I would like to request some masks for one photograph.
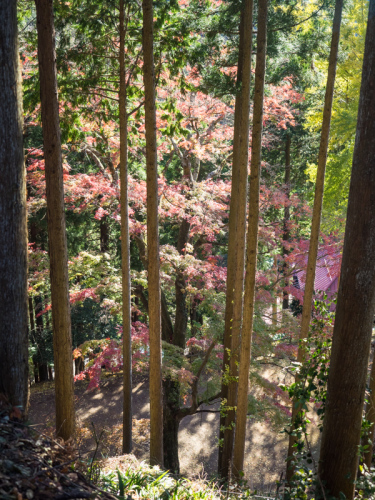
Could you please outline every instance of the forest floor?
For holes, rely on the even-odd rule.
[[[122,454],[121,450],[122,438],[122,380],[120,376],[112,375],[104,377],[100,390],[85,392],[87,383],[81,382],[75,384],[76,409],[78,424],[77,436],[80,456],[91,461],[98,441],[96,459],[104,459],[103,466],[114,463],[114,457]],[[255,422],[248,418],[245,459],[245,477],[251,490],[256,489],[263,491],[274,490],[276,482],[285,470],[285,462],[288,438],[286,434],[272,428],[269,422]],[[179,438],[179,451],[181,474],[188,477],[206,476],[210,478],[214,476],[217,469],[219,413],[201,413],[183,419],[180,425]],[[135,376],[133,382],[133,453],[137,459],[147,461],[149,453],[149,391],[147,378]],[[31,390],[29,419],[35,430],[52,436],[55,430],[54,399],[53,381],[34,385]],[[316,426],[312,426],[310,438],[313,450],[317,450],[319,431]],[[272,372],[273,380],[277,380],[278,374]],[[219,408],[210,405],[210,410]]]

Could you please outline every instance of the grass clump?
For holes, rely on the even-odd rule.
[[[115,471],[112,470],[102,471],[99,482],[101,488],[117,496],[119,500],[138,500],[142,499],[153,500],[204,500],[243,499],[252,497],[248,491],[245,492],[233,491],[233,494],[222,490],[217,483],[208,481],[202,478],[193,479],[177,478],[167,471],[163,471],[158,467],[151,467],[144,462],[138,463],[130,462]]]

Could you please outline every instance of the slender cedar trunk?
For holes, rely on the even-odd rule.
[[[243,302],[244,270],[246,231],[246,217],[249,134],[250,93],[252,37],[253,0],[243,0],[240,24],[240,35],[237,80],[238,91],[236,96],[234,126],[232,180],[229,225],[227,283],[225,321],[223,371],[224,375],[222,383],[222,412],[220,420],[220,439],[224,444],[219,450],[218,472],[222,478],[227,478],[229,473],[233,450],[235,415],[235,409],[237,398],[237,384],[239,348],[241,333]],[[228,383],[227,377],[228,369],[232,380]]]
[[[44,149],[49,248],[51,291],[55,377],[56,421],[57,435],[66,440],[74,434],[75,422],[73,380],[73,367],[68,275],[67,262],[67,249],[64,204],[63,176],[59,119],[59,107],[57,93],[55,38],[52,0],[35,0],[37,14],[38,52]]]
[[[291,138],[289,134],[286,140],[285,151],[285,176],[284,181],[286,189],[287,203],[284,209],[284,216],[283,239],[284,243],[283,250],[283,261],[284,287],[287,287],[289,284],[288,272],[289,272],[287,263],[286,258],[289,253],[288,244],[290,240],[290,231],[289,227],[290,219],[290,209],[289,205],[291,184],[290,173],[291,173],[290,156]],[[289,297],[288,293],[285,289],[283,292],[283,302],[282,306],[283,310],[289,309]]]
[[[268,0],[259,0],[258,7],[257,46],[255,79],[252,142],[252,149],[250,179],[250,191],[249,214],[247,241],[247,252],[245,286],[244,310],[239,375],[237,413],[237,419],[234,448],[233,465],[233,474],[238,477],[243,469],[245,444],[247,407],[248,407],[248,391],[251,348],[255,295],[255,281],[257,262],[258,225],[259,215],[259,198],[261,167],[264,86],[266,62]]]
[[[150,386],[150,464],[163,466],[163,415],[161,361],[161,304],[160,281],[159,246],[158,217],[158,184],[157,161],[155,90],[153,47],[153,11],[152,0],[143,0],[142,4],[143,14],[143,39],[145,103],[146,153],[147,175],[147,242],[148,264],[148,302],[150,349],[150,370],[149,374]]]
[[[375,361],[375,356],[374,354],[371,369],[369,383],[369,388],[370,394],[368,402],[366,406],[366,420],[370,422],[370,427],[367,435],[362,441],[363,446],[368,446],[364,455],[363,463],[369,468],[371,467],[373,452],[374,445],[375,423]]]
[[[370,0],[357,124],[349,198],[347,219],[340,279],[327,390],[327,398],[322,437],[319,465],[319,471],[321,480],[328,490],[337,498],[342,491],[348,500],[354,497],[354,484],[358,467],[358,446],[360,442],[361,426],[374,312],[375,290],[375,268],[374,264],[375,246],[375,91],[375,0]]]
[[[131,293],[130,260],[129,224],[128,203],[128,167],[127,163],[128,159],[127,140],[127,100],[125,66],[125,33],[126,35],[124,0],[120,0],[120,54],[119,52],[120,74],[119,114],[120,120],[120,149],[121,217],[121,245],[122,267],[122,297],[123,303],[122,307],[123,323],[123,453],[131,453],[132,449],[132,362],[131,339]]]
[[[310,241],[303,306],[297,361],[301,364],[305,358],[305,351],[302,346],[302,341],[307,338],[310,324],[312,301],[314,289],[316,263],[318,252],[324,185],[324,181],[329,139],[330,126],[337,61],[339,42],[343,0],[336,0],[329,61],[322,126],[315,191]],[[291,425],[291,431],[294,431],[294,422],[300,410],[300,406],[293,401]],[[292,457],[294,453],[294,447],[296,440],[292,433],[289,436],[288,457]],[[288,483],[294,474],[293,462],[288,461],[286,476]]]
[[[0,232],[1,236],[0,255],[0,392],[6,395],[12,405],[19,407],[26,418],[28,407],[28,329],[27,306],[27,249],[26,194],[22,128],[23,124],[21,78],[19,64],[17,29],[16,0],[3,1],[0,4],[0,38],[1,42],[0,57],[0,215]]]

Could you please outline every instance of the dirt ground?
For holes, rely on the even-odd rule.
[[[109,376],[104,379],[100,391],[85,392],[86,383],[77,383],[75,388],[79,451],[82,457],[91,460],[98,441],[97,458],[108,458],[121,454],[122,428],[122,385],[120,376]],[[285,469],[285,462],[287,446],[287,437],[285,433],[274,431],[268,423],[253,422],[249,418],[247,428],[245,464],[245,478],[250,488],[265,491],[274,487],[281,474]],[[190,477],[200,475],[214,476],[217,468],[219,413],[202,413],[181,420],[179,435],[179,455],[182,475]],[[133,453],[140,460],[148,460],[149,446],[149,407],[148,382],[146,378],[135,377],[133,383]],[[40,432],[54,434],[54,393],[53,382],[46,383],[34,385],[31,390],[29,422]],[[316,449],[319,432],[315,427],[312,432],[312,443]]]

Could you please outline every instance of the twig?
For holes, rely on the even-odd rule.
[[[91,422],[93,429],[96,446],[91,463],[90,467],[89,482],[91,482],[92,472],[93,464],[95,460],[98,449],[100,442],[102,436],[104,432],[104,430],[103,428],[101,432],[99,438],[97,438],[97,436],[95,426],[93,422]]]

